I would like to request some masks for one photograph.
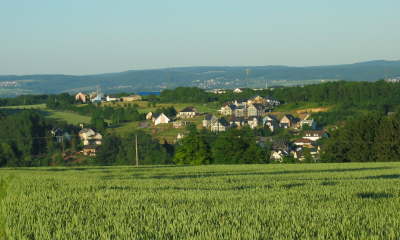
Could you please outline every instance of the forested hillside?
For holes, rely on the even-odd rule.
[[[400,76],[400,61],[373,61],[361,63],[329,66],[303,67],[271,66],[225,67],[191,67],[148,70],[135,70],[117,73],[75,76],[71,75],[24,75],[20,76],[14,75],[0,76],[0,83],[4,83],[0,88],[0,96],[12,96],[31,93],[36,94],[87,91],[95,90],[98,85],[105,92],[115,92],[159,91],[163,89],[181,86],[191,86],[203,88],[224,88],[247,87],[256,88],[265,87],[268,80],[268,86],[282,86],[299,85],[329,81],[345,80],[354,81],[372,81],[386,77],[393,77]]]

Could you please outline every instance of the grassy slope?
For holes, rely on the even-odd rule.
[[[179,133],[185,133],[185,127],[183,127],[176,129],[172,127],[172,123],[168,124],[162,124],[154,127],[151,121],[147,121],[149,126],[148,128],[139,128],[139,122],[132,122],[124,123],[117,127],[109,129],[110,132],[113,132],[119,135],[125,135],[135,131],[139,129],[151,134],[162,142],[166,140],[169,142],[174,142],[176,138]],[[137,104],[139,107],[139,111],[143,113],[147,113],[151,111],[155,111],[157,108],[173,106],[178,111],[188,106],[195,106],[200,113],[212,113],[216,114],[219,107],[218,103],[200,104],[174,103],[159,103],[154,107],[148,107],[148,102],[144,101],[135,101],[128,104]],[[182,120],[192,122],[200,128],[204,116],[198,116],[192,119]],[[110,105],[113,106],[126,106],[128,103],[105,103],[104,106]]]
[[[344,164],[264,165],[222,165],[191,167],[173,167],[149,166],[140,168],[124,167],[44,168],[0,169],[0,174],[4,176],[11,175],[15,177],[5,201],[8,234],[10,239],[205,239],[400,239],[400,220],[397,213],[400,208],[400,163],[351,163]]]
[[[109,131],[115,133],[119,135],[126,135],[135,131],[139,129],[151,134],[162,142],[166,140],[169,142],[175,142],[176,138],[179,133],[185,133],[186,131],[184,126],[180,128],[173,128],[172,123],[166,124],[161,124],[154,127],[151,121],[147,121],[149,128],[139,128],[139,122],[130,122],[122,124],[116,128],[110,128]],[[198,116],[194,118],[182,120],[182,121],[186,121],[194,123],[198,128],[201,128],[202,121],[204,116]]]
[[[190,106],[196,107],[199,112],[216,113],[220,106],[216,103],[199,104],[185,103],[158,103],[157,102],[156,107],[149,107],[147,101],[133,101],[135,102],[125,103],[121,102],[113,103],[106,103],[102,104],[105,106],[109,105],[114,106],[122,106],[130,104],[137,104],[139,107],[139,111],[142,113],[147,113],[151,111],[155,111],[157,108],[168,107],[172,106],[178,111],[182,110],[184,108]]]
[[[8,109],[34,109],[42,111],[45,115],[46,117],[65,121],[71,124],[77,125],[81,123],[89,123],[90,121],[90,117],[81,115],[73,112],[61,111],[47,109],[45,104],[39,104],[35,105],[31,105],[17,106],[3,107],[1,108]]]

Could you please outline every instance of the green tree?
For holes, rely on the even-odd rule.
[[[185,164],[198,165],[207,164],[211,163],[211,157],[210,148],[207,142],[203,136],[202,136],[197,132],[192,132],[187,136],[182,139],[181,143],[177,146],[175,154],[173,161],[177,164]]]

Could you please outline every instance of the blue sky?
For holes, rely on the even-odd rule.
[[[400,0],[394,0],[284,0],[280,1],[260,0],[204,0],[200,1],[188,0],[113,0],[0,0],[0,74],[26,74],[49,73],[78,74],[113,72],[136,69],[182,66],[192,66],[282,65],[304,66],[349,63],[378,59],[396,60],[400,59],[400,14]]]

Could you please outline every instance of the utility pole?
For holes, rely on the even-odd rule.
[[[62,135],[61,140],[62,154],[63,158],[64,156],[64,151],[65,153],[64,146],[64,139]],[[60,139],[59,135],[58,137],[55,137],[59,139]]]
[[[136,154],[136,167],[139,167],[138,151],[138,138],[136,133],[135,135],[135,144],[136,152],[135,150]]]

